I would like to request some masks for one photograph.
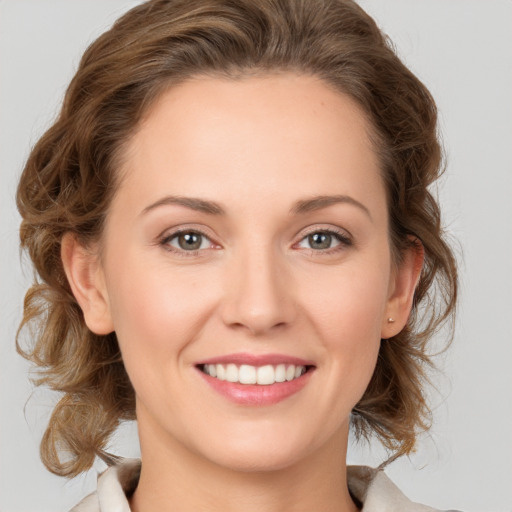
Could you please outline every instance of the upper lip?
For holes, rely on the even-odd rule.
[[[229,364],[258,366],[286,364],[300,366],[315,366],[312,361],[293,356],[282,354],[260,354],[238,353],[233,353],[201,360],[196,365],[215,364]]]

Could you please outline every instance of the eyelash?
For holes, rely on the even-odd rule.
[[[177,230],[169,234],[164,235],[161,239],[159,243],[166,251],[172,252],[176,255],[180,257],[188,257],[199,256],[204,249],[189,250],[180,249],[170,246],[170,242],[181,235],[186,234],[192,234],[197,235],[211,241],[211,246],[214,245],[209,236],[203,232],[199,230],[190,228],[186,229],[187,228]]]
[[[313,256],[331,255],[343,250],[353,245],[352,239],[346,232],[332,228],[324,229],[319,228],[308,232],[303,235],[298,242],[292,246],[295,247],[312,235],[317,234],[322,234],[332,236],[339,244],[333,247],[325,249],[320,249],[306,248]],[[210,241],[211,245],[215,245],[207,234],[197,229],[180,229],[168,234],[167,234],[160,239],[159,244],[168,251],[172,252],[180,257],[190,257],[199,256],[204,249],[188,250],[180,249],[170,246],[170,242],[181,235],[186,234],[193,234],[204,238]]]
[[[341,251],[345,250],[353,245],[352,238],[346,232],[332,228],[317,228],[304,234],[299,241],[294,246],[294,247],[301,243],[310,236],[317,234],[329,235],[339,243],[336,246],[325,249],[320,249],[306,248],[311,255],[316,256],[327,256],[336,254]]]

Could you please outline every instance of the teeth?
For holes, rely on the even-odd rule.
[[[216,377],[220,380],[226,380],[226,371],[223,365],[205,365],[209,368],[208,372],[210,376],[215,377]]]
[[[257,381],[257,371],[255,367],[247,365],[241,365],[239,369],[239,382],[243,384],[255,384]]]
[[[226,368],[225,380],[229,382],[238,382],[239,380],[239,372],[237,366],[233,364],[228,364]]]
[[[284,364],[281,364],[276,367],[275,374],[275,381],[278,382],[284,382],[286,379],[286,368]]]
[[[275,372],[274,367],[270,365],[266,365],[258,368],[257,373],[257,383],[261,385],[269,385],[275,383]]]
[[[290,365],[280,364],[275,366],[268,365],[257,367],[249,365],[244,365],[238,366],[234,364],[229,364],[225,365],[219,364],[207,364],[202,367],[203,371],[207,374],[220,380],[224,380],[235,383],[248,384],[268,385],[293,380],[303,375],[306,371],[306,367],[301,365]]]

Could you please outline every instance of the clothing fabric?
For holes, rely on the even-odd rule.
[[[348,466],[347,471],[348,486],[351,493],[362,505],[362,512],[436,512],[436,509],[410,501],[392,482],[383,471],[363,466]],[[87,497],[74,507],[70,512],[130,512],[128,498],[134,492],[139,479],[141,463],[139,459],[128,459],[120,464],[109,468],[99,476],[98,481],[97,491]]]

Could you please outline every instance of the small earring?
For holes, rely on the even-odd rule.
[[[394,323],[395,321],[396,320],[391,317],[390,317],[387,319],[388,323]]]

